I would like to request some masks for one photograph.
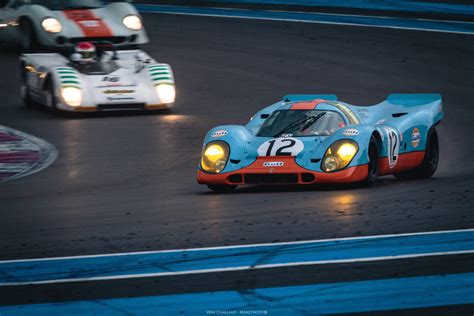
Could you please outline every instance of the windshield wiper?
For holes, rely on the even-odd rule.
[[[315,116],[305,117],[299,119],[290,124],[281,130],[272,137],[277,137],[282,134],[287,133],[296,129],[303,123],[305,123],[305,124],[301,130],[304,130],[308,128],[314,124],[323,116],[327,113],[326,112],[322,112]]]
[[[302,131],[306,130],[307,129],[316,123],[320,118],[326,114],[326,112],[322,112],[317,115],[318,116],[310,117],[308,120],[301,130]]]
[[[273,136],[273,137],[277,137],[282,134],[284,133],[288,133],[288,132],[293,130],[300,125],[308,120],[308,117],[303,117],[293,122],[284,128],[274,135]]]

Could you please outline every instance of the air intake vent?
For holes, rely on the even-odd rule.
[[[402,113],[394,113],[393,112],[392,117],[396,118],[409,114],[404,112]]]

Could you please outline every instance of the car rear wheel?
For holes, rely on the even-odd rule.
[[[213,185],[209,184],[207,185],[210,190],[220,193],[228,193],[234,191],[237,187],[237,185]]]
[[[416,168],[405,172],[393,174],[398,179],[418,179],[429,178],[433,176],[436,171],[438,166],[439,156],[439,145],[437,133],[436,129],[433,127],[428,131],[427,136],[425,155],[422,164]]]
[[[376,138],[372,135],[369,142],[368,151],[368,171],[367,178],[361,183],[365,186],[369,186],[374,185],[376,181],[379,173],[378,162],[378,144]]]

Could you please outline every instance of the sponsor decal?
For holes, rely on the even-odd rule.
[[[414,148],[418,147],[419,144],[421,139],[421,135],[419,130],[418,128],[414,128],[412,131],[411,137],[411,141],[412,145]]]
[[[339,128],[342,128],[346,126],[345,123],[341,122],[339,122],[338,125]]]
[[[135,97],[109,97],[111,96],[107,97],[107,100],[110,101],[130,101],[135,100]]]
[[[385,127],[385,129],[387,133],[387,153],[389,165],[390,168],[394,168],[398,162],[400,146],[400,142],[399,133],[393,128],[389,127]]]
[[[269,140],[260,145],[258,149],[258,156],[296,156],[303,151],[304,147],[303,142],[295,138],[291,138],[278,138]]]
[[[388,120],[386,119],[381,119],[377,121],[376,124],[377,125],[379,125],[384,123]]]
[[[264,162],[263,165],[265,167],[280,167],[284,166],[284,162],[277,161],[275,162]]]
[[[350,128],[352,129],[347,129],[342,132],[343,135],[348,136],[355,136],[359,135],[359,131],[356,129]]]
[[[125,89],[119,90],[112,90],[111,89],[103,91],[104,94],[126,94],[135,93],[135,90],[129,90]]]
[[[100,27],[100,23],[96,20],[85,20],[81,21],[78,21],[78,23],[82,25],[84,27],[90,28],[93,27]]]
[[[228,131],[226,130],[220,130],[213,132],[211,135],[211,137],[216,138],[222,137],[228,135]]]

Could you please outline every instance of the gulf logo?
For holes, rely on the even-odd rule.
[[[411,140],[412,145],[414,148],[418,147],[419,144],[421,139],[421,135],[420,132],[418,128],[414,128],[412,131]]]

